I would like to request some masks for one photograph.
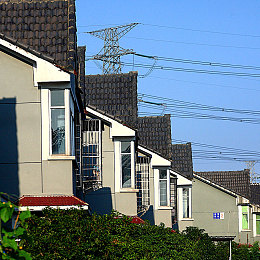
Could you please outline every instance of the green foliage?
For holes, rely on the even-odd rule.
[[[24,259],[28,260],[31,259],[30,254],[23,250],[23,246],[18,246],[17,239],[26,239],[26,221],[31,215],[29,211],[23,212],[17,216],[17,220],[25,227],[17,227],[14,229],[8,228],[8,222],[10,222],[13,216],[15,210],[15,206],[10,201],[6,202],[0,202],[0,241],[1,239],[0,248],[0,255],[1,259]],[[4,227],[3,223],[7,223]]]
[[[135,224],[131,223],[131,219],[125,216],[120,216],[115,212],[110,215],[106,215],[102,216],[98,215],[88,216],[84,210],[70,209],[72,210],[64,210],[44,209],[42,217],[33,216],[26,221],[28,228],[28,239],[22,243],[35,259],[192,259],[196,260],[205,259],[228,259],[229,251],[229,243],[224,243],[214,244],[206,233],[201,229],[190,227],[181,233],[175,232],[163,225],[155,226],[148,224]],[[237,244],[233,243],[232,251],[233,255],[233,259],[259,259],[259,252],[258,245],[245,249]]]
[[[29,226],[28,235],[30,239],[24,244],[32,255],[34,259],[202,259],[201,250],[199,250],[200,243],[195,243],[184,234],[176,233],[162,225],[158,226],[154,226],[149,224],[135,224],[131,223],[131,219],[125,216],[119,216],[115,213],[108,215],[101,216],[99,215],[87,216],[83,210],[72,209],[67,211],[61,210],[47,209],[43,211],[43,217],[34,216],[27,221]]]

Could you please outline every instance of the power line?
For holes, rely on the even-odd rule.
[[[169,40],[155,39],[151,38],[135,37],[131,37],[129,36],[124,38],[128,38],[140,40],[152,41],[159,42],[173,43],[180,44],[192,45],[205,46],[213,47],[230,48],[244,49],[259,50],[260,48],[258,47],[250,47],[242,46],[224,45],[215,44],[199,43],[192,42],[176,41]]]
[[[239,69],[254,70],[260,70],[260,66],[247,65],[224,63],[208,61],[195,60],[178,58],[168,57],[159,56],[142,54],[134,52],[133,55],[141,57],[146,58],[152,59],[157,61],[159,60],[169,62],[181,63],[188,64],[196,65],[209,66],[227,68]],[[92,60],[94,56],[86,56],[89,58],[85,61]],[[142,64],[142,63],[138,65],[148,66],[152,66],[151,65],[147,64]],[[110,56],[104,56],[104,58],[108,58],[114,56],[112,55],[108,55]],[[158,67],[163,67],[159,65],[158,65]],[[234,72],[229,72],[232,73],[236,73]],[[113,55],[115,56],[117,56],[117,55]]]
[[[134,66],[140,68],[145,68],[150,69],[152,68],[157,70],[176,71],[181,72],[198,73],[202,74],[219,75],[229,76],[248,77],[259,78],[260,76],[260,74],[245,73],[225,71],[219,71],[207,70],[195,69],[178,67],[174,67],[158,65],[153,66],[145,64],[135,63],[135,65]],[[133,65],[132,63],[128,63],[122,62],[122,65],[130,67],[132,67]]]
[[[170,29],[180,30],[196,32],[209,33],[214,34],[218,34],[236,36],[247,37],[260,38],[260,35],[245,34],[226,32],[216,31],[208,30],[204,30],[191,28],[187,28],[174,26],[160,25],[156,24],[140,23],[141,25],[154,27]],[[96,24],[92,25],[88,25],[78,26],[79,27],[83,27],[81,28],[87,27],[112,26],[117,25],[115,24]]]
[[[259,70],[260,70],[260,67],[256,66],[246,65],[233,64],[227,63],[223,63],[207,61],[194,60],[177,58],[167,57],[157,56],[153,56],[136,53],[134,55],[142,57],[160,60],[171,62],[186,63],[196,65],[216,66],[219,67],[242,69]]]
[[[217,31],[205,30],[189,28],[180,27],[170,26],[163,25],[151,24],[141,23],[142,25],[155,27],[171,29],[181,30],[197,32],[210,33],[215,34],[219,34],[235,36],[249,37],[260,38],[260,35],[244,34],[235,33],[223,32]]]
[[[165,112],[170,112],[171,117],[175,118],[194,119],[207,119],[225,121],[230,121],[243,123],[254,124],[260,124],[260,120],[253,119],[249,118],[241,118],[227,117],[212,115],[207,114],[195,113],[189,112],[182,110],[165,109]],[[145,104],[141,104],[139,105],[148,108],[152,108]],[[160,112],[152,114],[153,115],[157,115],[157,116],[162,114],[161,110]],[[144,112],[141,114],[146,115],[152,115],[149,113],[144,113]]]
[[[190,143],[195,146],[203,147],[215,149],[220,149],[224,150],[237,152],[250,153],[260,155],[260,152],[256,151],[255,151],[244,149],[235,148],[231,147],[215,145],[211,144],[207,144],[198,142],[182,140],[178,139],[172,139],[173,142],[182,143]]]
[[[256,91],[260,91],[260,89],[246,88],[240,87],[236,87],[228,85],[217,84],[211,83],[202,82],[194,81],[183,80],[171,78],[165,77],[161,77],[153,76],[149,75],[149,77],[161,79],[166,80],[176,81],[189,83],[194,84],[209,86],[215,86],[219,87],[228,88],[240,89]]]
[[[143,97],[146,98],[154,100],[165,101],[169,101],[173,103],[153,103],[156,105],[162,105],[168,107],[178,107],[188,109],[208,110],[218,112],[227,112],[234,113],[247,114],[256,116],[260,115],[260,110],[247,110],[243,109],[227,108],[214,106],[197,103],[184,101],[183,100],[179,100],[157,96],[147,94],[139,93],[138,94],[139,98],[139,102],[146,102],[142,100]]]

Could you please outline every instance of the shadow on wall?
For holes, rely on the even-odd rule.
[[[0,192],[4,192],[10,195],[14,195],[19,197],[19,183],[18,172],[19,168],[18,163],[18,149],[17,136],[16,113],[16,98],[4,98],[0,100]]]
[[[111,189],[108,187],[104,187],[102,188],[91,192],[86,194],[86,198],[85,201],[90,205],[91,211],[102,215],[105,214],[110,214],[112,211],[113,210],[112,199]]]
[[[144,220],[148,220],[151,225],[155,225],[154,214],[154,212],[153,205],[151,205],[148,210],[149,211],[146,211],[144,215],[140,216],[138,217],[140,217]]]

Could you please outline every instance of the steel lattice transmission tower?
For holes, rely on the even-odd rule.
[[[140,23],[130,23],[132,24],[123,25],[115,27],[112,27],[94,31],[88,32],[90,34],[94,36],[103,40],[104,40],[104,46],[98,54],[93,57],[94,60],[99,60],[103,61],[103,74],[117,74],[121,73],[121,64],[120,57],[127,54],[134,54],[133,50],[129,49],[124,49],[119,46],[119,39],[121,38],[132,29],[137,25]]]
[[[245,161],[248,169],[250,170],[250,179],[251,183],[255,183],[258,182],[259,176],[260,178],[259,173],[258,175],[255,171],[254,165],[255,167],[256,161]]]

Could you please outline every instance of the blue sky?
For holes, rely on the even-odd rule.
[[[155,56],[233,64],[260,66],[260,23],[259,18],[260,2],[256,0],[246,1],[236,0],[220,1],[157,1],[113,0],[109,1],[99,0],[93,1],[77,0],[78,45],[87,45],[87,55],[90,56],[99,52],[103,44],[101,40],[83,32],[135,22],[141,23],[120,40],[120,47],[132,49],[137,53]],[[138,78],[138,92],[151,95],[219,107],[259,111],[260,85],[260,77],[246,77],[215,75],[181,72],[170,70],[153,70],[151,74],[145,78]],[[246,150],[260,152],[259,146],[260,142],[260,124],[248,124],[239,122],[177,118],[172,117],[172,135],[173,139]],[[219,170],[240,170],[246,168],[246,163],[233,160],[208,160],[204,159],[194,159],[194,170],[198,171]],[[226,68],[169,62],[158,61],[156,65],[197,69],[239,72],[243,73],[260,74],[260,70],[253,70]],[[251,117],[251,115],[232,114],[225,112],[217,112],[193,110],[189,110],[190,112],[232,117]],[[86,74],[96,74],[101,73],[93,61],[87,61],[86,66]],[[154,64],[151,60],[145,58],[135,57],[135,63]],[[149,110],[140,106],[139,111],[163,113],[163,108],[158,106],[156,110]],[[224,150],[219,148],[214,148],[210,156],[222,156]],[[193,146],[194,152],[199,150],[203,155],[206,148],[201,146]],[[231,158],[236,158],[240,155],[236,151],[224,156]],[[141,68],[134,68],[141,75],[145,74],[149,69]],[[130,63],[134,60],[130,54],[121,60]],[[256,163],[255,168],[256,172],[260,173],[260,163]],[[124,67],[123,72],[129,72],[133,67]],[[260,156],[254,155],[250,159],[260,159]],[[153,102],[164,102],[154,99]],[[143,98],[144,100],[151,101],[151,99]],[[243,157],[248,153],[242,152]]]

